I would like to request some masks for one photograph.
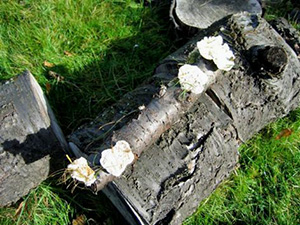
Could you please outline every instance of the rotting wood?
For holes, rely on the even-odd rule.
[[[114,187],[123,195],[127,202],[143,220],[145,224],[179,224],[195,210],[200,201],[209,195],[234,169],[238,161],[238,145],[247,140],[266,125],[277,118],[284,116],[299,105],[300,71],[299,61],[295,53],[272,27],[264,20],[255,15],[243,13],[230,17],[221,27],[213,26],[203,31],[183,47],[168,57],[158,66],[150,84],[136,90],[135,94],[129,93],[117,104],[104,112],[92,123],[83,127],[71,135],[69,139],[93,158],[115,141],[125,139],[132,145],[134,150],[140,153],[147,148],[140,156],[133,168],[128,168],[123,177],[113,180]],[[118,124],[113,125],[108,121],[116,121],[142,104],[148,107],[162,98],[155,99],[151,101],[151,97],[160,91],[157,84],[167,84],[177,75],[178,67],[183,63],[197,64],[201,69],[211,65],[197,56],[196,42],[200,40],[205,36],[221,34],[234,51],[236,58],[236,66],[229,72],[216,71],[216,81],[199,98],[191,99],[193,103],[175,112],[181,114],[173,117],[172,124],[161,123],[160,132],[170,129],[160,135],[152,135],[159,140],[148,140],[139,142],[144,132],[137,123],[142,113],[131,114]],[[286,61],[282,61],[280,67],[257,60],[261,54],[264,59],[264,52],[257,49],[274,49],[274,45],[277,52],[286,56]],[[169,93],[173,96],[177,89],[169,86],[166,96],[161,99],[169,99]],[[176,103],[181,95],[177,93],[171,103]],[[143,102],[136,93],[140,92],[144,98]],[[106,131],[102,131],[97,128],[104,128],[107,123]],[[182,100],[188,102],[189,95]],[[169,100],[162,104],[170,104]]]
[[[39,85],[30,72],[26,71],[21,75],[12,80],[5,83],[0,86],[0,206],[8,205],[18,200],[29,192],[29,190],[35,187],[48,177],[49,173],[62,166],[57,163],[62,161],[63,151],[68,149],[67,143],[56,121],[53,113]],[[56,162],[53,162],[53,157]]]
[[[270,22],[270,23],[275,30],[283,37],[290,47],[294,50],[298,57],[299,60],[300,58],[300,35],[298,31],[290,24],[288,22],[286,19],[281,17],[282,18],[277,18],[271,21]]]

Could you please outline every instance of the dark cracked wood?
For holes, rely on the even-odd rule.
[[[38,83],[30,73],[27,71],[21,75],[14,79],[5,83],[0,86],[0,207],[15,202],[28,193],[31,189],[35,187],[48,177],[49,173],[55,171],[57,164],[64,158],[62,149],[67,149],[67,144],[63,135],[57,123],[50,107]]]
[[[129,93],[118,103],[105,111],[91,124],[87,124],[71,135],[69,139],[88,155],[97,155],[110,144],[115,142],[117,136],[129,140],[140,139],[145,131],[134,124],[138,123],[140,112],[135,109],[142,104],[146,104],[146,109],[159,99],[159,84],[167,84],[177,75],[178,67],[184,63],[194,64],[207,69],[211,64],[200,58],[196,48],[196,42],[200,40],[205,36],[220,34],[233,50],[236,57],[236,66],[229,72],[214,70],[215,82],[208,87],[207,91],[194,99],[189,99],[190,95],[185,95],[182,100],[187,101],[191,100],[193,104],[178,110],[180,120],[175,119],[168,126],[161,120],[161,127],[167,127],[167,130],[160,128],[157,132],[165,131],[162,135],[155,134],[155,128],[153,135],[158,140],[151,140],[150,145],[144,145],[145,149],[138,149],[140,156],[133,168],[128,168],[122,177],[114,180],[103,192],[110,193],[109,189],[113,190],[124,200],[121,204],[117,197],[110,195],[111,199],[124,215],[130,215],[129,211],[133,212],[132,217],[140,218],[132,223],[157,224],[179,224],[196,209],[200,201],[207,197],[234,169],[238,161],[238,146],[251,137],[269,123],[288,114],[292,110],[299,106],[300,74],[300,63],[295,53],[278,33],[264,20],[254,15],[243,13],[232,16],[221,26],[213,26],[205,30],[179,50],[165,59],[157,68],[155,74],[149,84],[136,90],[133,94]],[[275,66],[256,60],[257,56],[264,55],[264,51],[260,52],[256,49],[274,49],[274,45],[277,52],[286,56],[279,69],[275,63],[276,70],[269,70]],[[174,95],[177,102],[183,95]],[[168,107],[169,102],[165,102],[163,107]],[[172,85],[167,89],[172,92]],[[135,148],[135,142],[131,142]],[[158,117],[156,122],[162,118]]]

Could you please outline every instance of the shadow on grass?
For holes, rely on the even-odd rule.
[[[58,119],[65,134],[69,134],[82,124],[92,121],[102,109],[109,106],[114,103],[126,93],[134,89],[152,75],[153,71],[160,61],[186,42],[189,31],[185,30],[178,32],[174,30],[173,25],[169,18],[169,5],[160,5],[152,9],[158,14],[157,18],[147,14],[143,18],[144,23],[141,24],[137,35],[113,41],[104,51],[86,53],[92,55],[93,60],[85,65],[75,72],[71,72],[62,65],[58,65],[45,71],[45,75],[49,77],[49,70],[53,71],[59,76],[65,77],[63,81],[54,81],[48,97]],[[179,38],[179,36],[185,36],[185,38]]]
[[[56,193],[62,200],[66,200],[70,206],[75,211],[69,213],[70,221],[73,224],[77,224],[73,220],[76,220],[79,216],[83,215],[87,219],[85,224],[96,225],[108,224],[109,225],[116,225],[120,224],[125,225],[129,225],[118,211],[112,204],[106,196],[101,192],[96,195],[91,192],[91,191],[78,187],[73,191],[69,190],[71,186],[67,191],[65,185],[59,184],[60,185],[54,184],[57,182],[55,178],[54,179],[50,178],[44,183],[51,186],[52,191]]]

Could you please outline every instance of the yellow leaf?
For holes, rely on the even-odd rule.
[[[52,77],[59,82],[64,80],[64,77],[57,73],[53,71],[49,71],[48,73],[50,77],[51,76]]]
[[[282,137],[286,137],[290,136],[293,132],[293,130],[289,128],[285,129],[283,129],[276,137],[275,139],[278,140],[282,138]]]
[[[72,220],[72,225],[85,225],[86,223],[86,219],[85,215],[81,214],[83,215],[77,216],[77,218]]]
[[[43,64],[45,67],[51,68],[55,66],[56,65],[47,61],[44,61]]]
[[[73,54],[67,51],[64,51],[64,53],[65,55],[70,57],[74,55]]]
[[[51,84],[50,83],[46,83],[46,90],[47,94],[49,94],[51,89]]]
[[[15,217],[18,217],[22,210],[24,202],[22,201],[19,205],[15,212]]]

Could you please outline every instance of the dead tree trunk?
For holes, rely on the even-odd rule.
[[[98,164],[102,151],[119,140],[126,140],[139,158],[133,168],[128,168],[120,179],[108,174],[105,179],[99,178],[94,186],[94,191],[103,190],[121,212],[130,224],[179,224],[195,210],[200,201],[207,197],[234,169],[238,161],[238,146],[270,122],[285,115],[299,105],[300,69],[299,61],[295,53],[297,42],[292,50],[267,22],[255,15],[241,13],[223,20],[205,30],[179,50],[165,59],[157,68],[153,77],[148,83],[125,96],[115,105],[101,113],[93,122],[82,127],[69,137],[70,144],[77,156],[84,155],[94,165]],[[17,200],[47,177],[52,165],[51,158],[59,159],[63,149],[67,150],[67,145],[50,108],[40,88],[32,76],[27,71],[17,79],[1,86],[0,95],[0,205],[5,205]],[[220,34],[234,51],[236,65],[230,72],[221,72],[211,63],[200,57],[195,43],[207,36],[214,36]],[[214,77],[201,95],[183,93],[176,83],[179,66],[186,63],[196,65]],[[209,19],[208,14],[202,14],[198,12],[219,9],[214,15],[223,17],[221,6],[225,1],[195,1],[200,8],[185,8],[184,1],[175,0],[177,17],[186,16],[182,20],[191,26],[204,27],[185,21],[200,22],[199,15]],[[256,0],[249,0],[243,7],[253,7],[254,12],[261,12]],[[207,27],[212,22],[205,19],[209,23],[202,26]],[[145,104],[145,109],[138,108]]]
[[[213,26],[205,30],[179,50],[165,59],[157,68],[155,74],[149,84],[136,89],[133,93],[129,93],[119,102],[99,115],[93,123],[84,126],[70,136],[69,140],[81,149],[92,161],[98,162],[101,151],[120,138],[128,141],[139,158],[132,169],[128,168],[123,177],[114,180],[104,191],[121,211],[125,215],[129,215],[129,211],[134,212],[129,220],[133,225],[134,216],[140,221],[134,223],[155,224],[179,224],[195,210],[200,201],[207,197],[234,169],[238,161],[238,145],[247,140],[266,125],[277,118],[282,117],[299,105],[300,71],[299,61],[295,53],[275,30],[264,20],[255,15],[243,13],[232,16],[225,21],[221,26]],[[202,68],[213,67],[201,59],[197,53],[196,42],[207,36],[212,36],[217,34],[221,35],[234,51],[236,65],[230,72],[221,72],[215,68],[215,82],[209,86],[206,92],[199,96],[187,95],[183,96],[178,92],[174,91],[174,83],[169,82],[177,76],[179,66],[184,63],[195,64]],[[139,124],[140,116],[149,112],[140,112],[136,109],[142,104],[146,105],[146,110],[156,105],[169,108],[171,103],[175,105],[175,114],[162,120],[158,111],[156,119],[152,116],[148,125]],[[155,130],[150,141],[138,145],[144,133],[149,133],[151,129]],[[166,96],[160,94],[159,84],[165,84],[168,88]],[[151,120],[155,124],[161,122],[160,127],[154,129],[151,125]],[[111,189],[123,200],[121,204],[116,196],[111,195]],[[107,181],[101,181],[96,188],[102,188]],[[168,94],[172,93],[172,99]]]
[[[63,149],[67,150],[67,144],[63,135],[56,121],[53,113],[40,87],[32,75],[27,71],[15,79],[5,83],[0,86],[0,207],[15,202],[28,193],[30,189],[34,188],[47,178],[50,172],[54,170],[52,160],[61,162],[63,153]]]

